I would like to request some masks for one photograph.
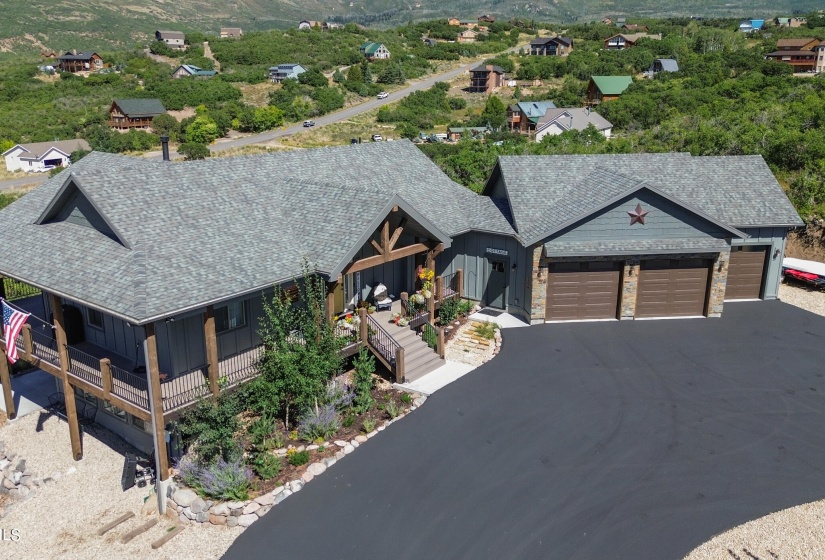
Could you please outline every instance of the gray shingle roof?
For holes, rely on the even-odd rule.
[[[19,146],[26,150],[27,153],[20,154],[21,159],[38,159],[53,148],[55,148],[69,155],[73,152],[79,150],[91,150],[89,145],[84,139],[73,139],[68,140],[45,142],[41,142],[16,145],[2,154],[5,155]]]
[[[450,180],[409,141],[381,143],[179,163],[158,162],[94,152],[0,212],[0,241],[5,247],[0,272],[125,318],[136,324],[258,290],[300,275],[303,257],[323,271],[332,271],[392,203],[409,205],[436,228],[452,236],[475,228],[513,236],[513,229],[491,199],[477,195]],[[122,237],[123,245],[89,227],[66,222],[34,224],[71,177]]]
[[[761,156],[694,157],[686,153],[664,154],[577,155],[563,156],[501,156],[489,185],[493,184],[499,173],[503,176],[518,234],[527,244],[538,241],[571,219],[630,188],[647,184],[666,195],[683,202],[721,223],[737,228],[803,225],[802,221]]]
[[[561,126],[567,130],[585,130],[591,123],[599,131],[612,128],[612,124],[603,117],[594,111],[583,108],[552,108],[547,110],[543,116],[538,120],[537,127],[537,132],[539,132],[554,122],[558,122]]]
[[[159,99],[152,98],[142,99],[115,99],[114,102],[127,117],[150,117],[165,113],[167,111]]]

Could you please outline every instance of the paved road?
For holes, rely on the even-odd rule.
[[[49,173],[32,173],[30,176],[21,178],[2,181],[0,181],[0,191],[16,190],[28,186],[35,186],[41,184],[49,178]]]
[[[696,546],[727,528],[787,507],[825,497],[822,481],[825,447],[825,319],[778,302],[726,304],[723,319],[583,323],[547,325],[505,331],[503,351],[495,360],[433,395],[422,408],[386,430],[278,506],[240,536],[224,557],[228,559],[265,558],[274,554],[286,558],[502,559],[507,558],[580,559],[679,559]]]

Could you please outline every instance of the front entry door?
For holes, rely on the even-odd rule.
[[[505,310],[506,305],[505,296],[507,281],[507,269],[505,261],[495,260],[488,260],[488,275],[484,295],[484,302],[487,306]]]

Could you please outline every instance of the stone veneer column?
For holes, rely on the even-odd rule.
[[[640,268],[640,259],[632,257],[624,261],[622,281],[622,287],[619,320],[628,320],[635,318],[635,311],[638,289],[638,279]]]
[[[547,267],[541,268],[543,252],[543,245],[540,244],[532,249],[532,264],[531,275],[532,279],[531,286],[531,297],[530,318],[532,324],[545,321],[546,299],[546,288],[548,269]]]
[[[722,313],[727,281],[730,255],[730,251],[726,250],[719,253],[713,264],[707,317],[720,317]]]

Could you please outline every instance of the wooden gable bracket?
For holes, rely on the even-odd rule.
[[[390,234],[390,227],[388,219],[384,221],[380,229],[380,243],[375,241],[374,239],[370,239],[370,243],[377,253],[376,256],[380,256],[384,257],[384,263],[393,260],[392,255],[393,250],[401,235],[407,222],[406,216],[400,222],[398,227]]]

